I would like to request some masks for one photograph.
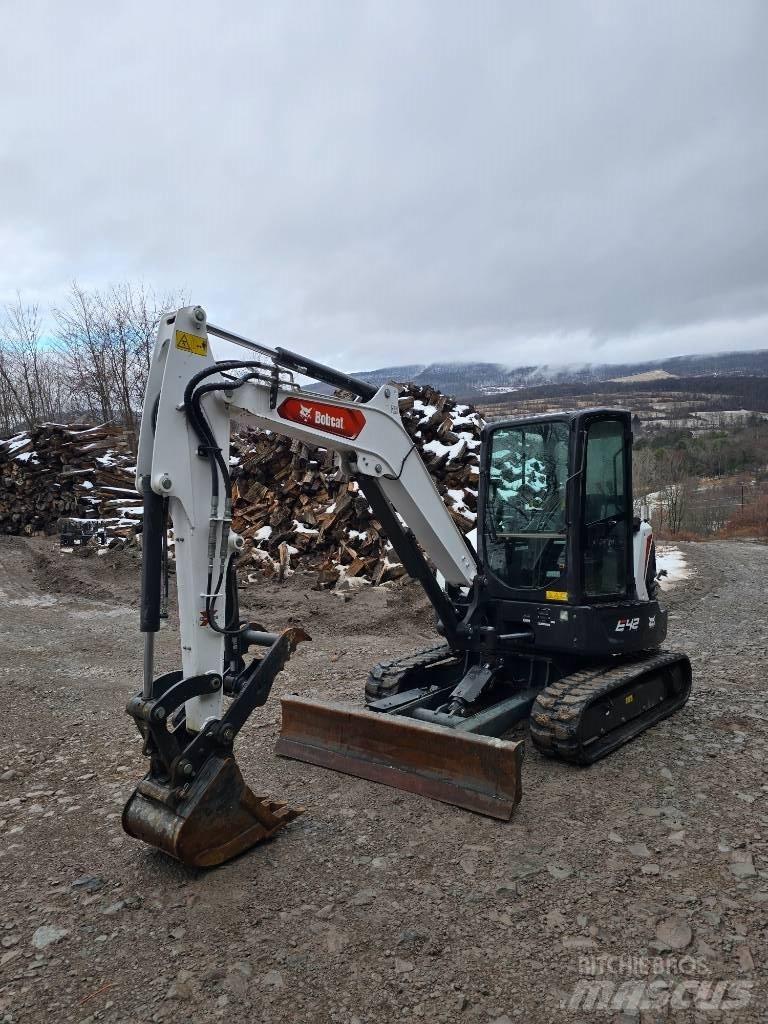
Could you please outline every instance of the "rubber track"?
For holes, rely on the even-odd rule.
[[[589,764],[603,757],[683,706],[689,697],[690,685],[673,699],[658,705],[651,711],[627,723],[625,728],[618,728],[607,734],[603,742],[585,746],[580,731],[581,718],[591,704],[610,694],[632,684],[633,680],[655,669],[661,669],[677,663],[688,663],[687,656],[679,652],[661,651],[654,654],[640,656],[615,667],[605,666],[584,670],[567,676],[543,689],[533,705],[530,720],[530,733],[536,749],[547,756],[578,764]]]
[[[448,644],[444,642],[417,651],[410,655],[390,661],[380,662],[371,669],[366,682],[365,691],[366,704],[398,692],[405,673],[411,670],[429,668],[454,656]]]

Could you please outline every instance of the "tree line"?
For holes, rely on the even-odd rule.
[[[80,418],[91,421],[119,423],[124,426],[135,449],[138,435],[138,422],[157,325],[163,312],[183,304],[183,297],[172,293],[160,294],[141,284],[125,282],[103,289],[87,289],[73,282],[61,305],[52,308],[45,320],[38,304],[25,302],[21,295],[0,310],[0,436],[7,436],[21,429],[30,429],[43,422],[62,422]]]

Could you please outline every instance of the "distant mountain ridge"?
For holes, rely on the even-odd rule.
[[[749,376],[768,376],[768,349],[755,351],[681,356],[628,364],[594,364],[577,367],[522,366],[512,368],[503,364],[482,362],[414,364],[388,367],[356,373],[352,375],[377,386],[392,381],[411,381],[417,384],[431,386],[458,398],[473,398],[498,394],[538,385],[605,381],[630,378],[636,375],[656,373],[660,376],[691,377],[708,375]]]

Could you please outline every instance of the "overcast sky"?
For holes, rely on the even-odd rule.
[[[0,0],[0,303],[20,293],[45,305],[58,302],[73,277],[86,287],[139,278],[159,288],[182,288],[215,322],[351,370],[396,364],[477,359],[515,364],[630,360],[686,352],[768,347],[768,2],[741,0],[542,2],[419,0],[294,2]]]

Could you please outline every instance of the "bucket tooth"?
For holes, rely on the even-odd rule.
[[[271,836],[303,811],[255,794],[246,785],[233,756],[212,756],[204,764],[197,778],[180,790],[171,788],[150,775],[140,782],[126,804],[122,816],[123,828],[129,834],[163,851],[190,867],[212,867],[224,863]]]
[[[276,749],[278,754],[432,798],[492,817],[508,821],[521,797],[522,743],[467,733],[401,716],[378,713],[348,705],[287,696],[282,698],[282,726]]]

